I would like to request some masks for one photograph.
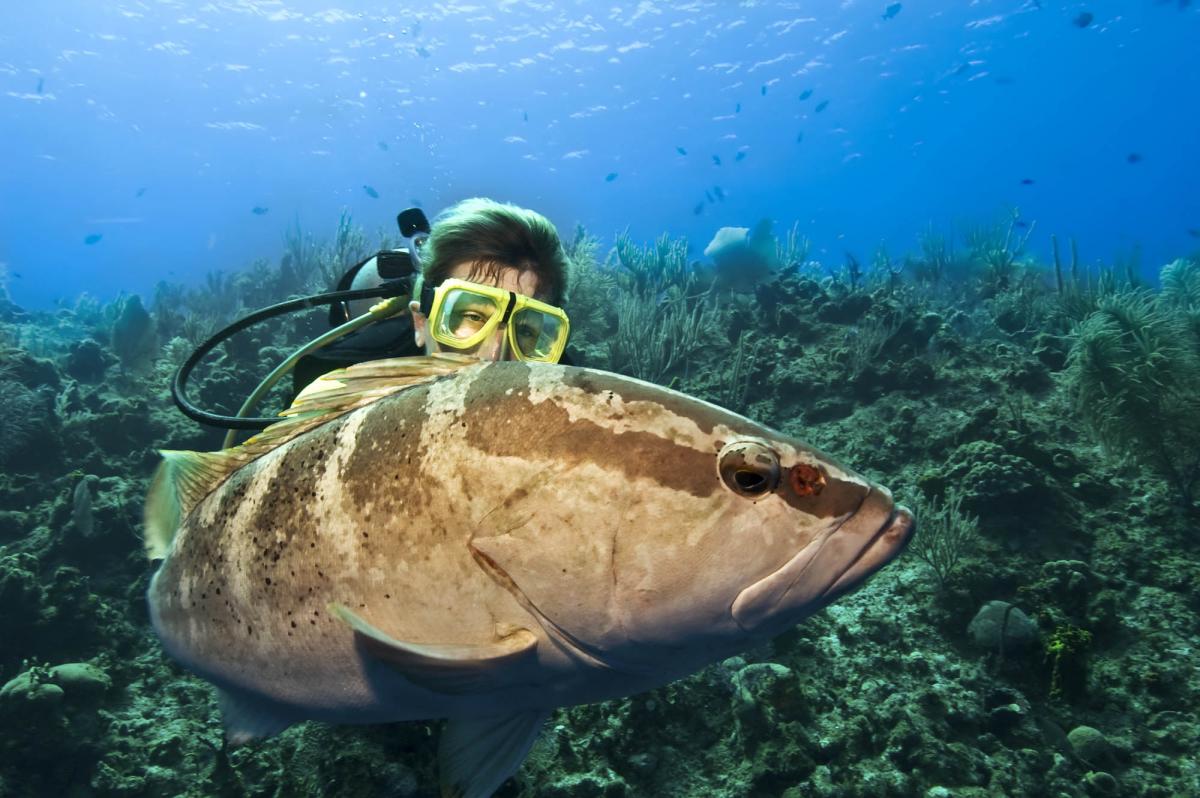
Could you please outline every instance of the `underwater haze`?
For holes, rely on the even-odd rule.
[[[453,0],[416,6],[331,0],[0,0],[0,798],[435,798],[1181,798],[1200,794],[1200,74],[1200,3],[1184,0],[873,2]],[[430,214],[481,195],[543,212],[558,227],[569,272],[561,309],[515,299],[514,313],[536,313],[541,362],[486,363],[417,349],[402,296],[348,323],[311,302],[354,266],[401,244],[395,216],[415,204]],[[429,309],[439,346],[459,344],[438,321],[446,292]],[[247,313],[291,299],[295,307],[243,327]],[[485,310],[498,294],[479,286],[463,294]],[[234,413],[263,434],[225,432]]]
[[[345,207],[367,230],[393,230],[395,212],[414,203],[431,213],[465,196],[487,195],[542,210],[565,231],[580,223],[606,239],[624,230],[641,240],[669,231],[702,248],[718,227],[774,219],[782,229],[797,221],[821,260],[840,262],[847,249],[865,259],[881,242],[901,253],[930,225],[946,230],[1018,209],[1023,222],[1037,225],[1028,248],[1046,254],[1049,233],[1079,238],[1086,259],[1140,256],[1149,265],[1200,243],[1199,72],[1194,65],[1200,10],[1186,0],[1079,3],[1003,0],[968,2],[494,2],[417,4],[293,2],[55,2],[5,3],[0,12],[0,117],[2,121],[0,247],[15,302],[41,308],[85,291],[106,299],[121,291],[147,292],[162,277],[188,282],[276,254],[289,223],[323,228]]]

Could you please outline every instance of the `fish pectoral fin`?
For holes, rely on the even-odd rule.
[[[483,718],[453,719],[448,722],[440,739],[438,753],[442,798],[489,798],[511,776],[518,770],[537,738],[548,715],[548,710],[537,709],[519,713]]]
[[[283,712],[280,706],[269,700],[241,691],[237,691],[224,688],[217,688],[217,695],[226,737],[230,743],[238,745],[257,739],[272,736],[281,732],[295,721]]]
[[[537,636],[525,628],[519,629],[497,640],[488,643],[443,645],[407,643],[392,638],[341,604],[329,604],[330,612],[353,629],[357,641],[364,651],[388,664],[413,683],[432,691],[447,694],[480,693],[509,686],[520,680],[521,672],[536,661]]]

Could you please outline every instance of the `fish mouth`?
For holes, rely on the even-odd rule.
[[[823,603],[827,604],[853,590],[900,554],[911,540],[916,528],[915,519],[911,511],[906,507],[897,505],[893,509],[884,524],[880,526],[842,573],[822,594]]]
[[[890,492],[880,486],[873,485],[859,507],[828,534],[808,544],[780,568],[743,590],[729,608],[737,625],[747,633],[765,635],[776,634],[826,606],[857,587],[898,555],[911,539],[915,526],[913,515],[907,508],[893,504]]]

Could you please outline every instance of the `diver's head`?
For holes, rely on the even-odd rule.
[[[566,292],[568,260],[554,225],[535,211],[482,198],[463,200],[440,214],[421,253],[422,272],[413,291],[412,311],[416,343],[428,352],[459,351],[491,360],[514,359],[557,360],[565,343],[567,319],[558,308]],[[450,279],[468,282],[459,291],[434,293]],[[489,299],[487,290],[473,290],[470,285],[502,290]],[[482,316],[475,312],[488,303],[492,309]],[[535,334],[541,336],[536,346],[528,343]],[[435,330],[430,324],[431,317],[437,324]]]

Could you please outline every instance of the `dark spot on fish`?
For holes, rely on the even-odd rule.
[[[1028,185],[1034,185],[1035,181],[1030,178],[1025,178],[1020,181],[1022,185],[1030,186]]]
[[[735,161],[743,161],[746,156],[746,151],[739,151],[735,157]]]
[[[251,625],[247,624],[247,632],[248,636],[252,636],[253,632],[252,627]]]
[[[297,624],[295,620],[291,620],[290,624],[292,628],[297,628]]]
[[[265,585],[269,587],[272,583],[272,582],[270,577],[266,577],[265,580]]]
[[[815,113],[819,113],[827,108],[830,102],[829,100],[823,100],[817,104],[814,109]]]
[[[363,185],[363,191],[370,197],[377,200],[380,196],[376,189],[369,185]]]
[[[1082,29],[1090,26],[1094,19],[1094,16],[1091,12],[1083,11],[1073,19],[1073,24],[1077,27]]]
[[[719,156],[714,154],[712,157],[713,164],[716,166],[721,166],[721,160]]]
[[[261,216],[266,214],[269,212],[269,208],[261,206],[254,206],[251,211],[253,214]]]
[[[610,172],[605,177],[605,182],[612,182],[616,180],[618,176],[619,176],[617,172]]]
[[[804,101],[808,99],[812,96],[814,89],[806,89],[801,92],[799,96],[799,101]]]
[[[97,243],[102,240],[104,234],[95,233],[87,235],[84,239],[84,244],[89,246]]]
[[[681,146],[677,146],[675,149],[679,155],[683,156],[687,156],[687,150]]]

